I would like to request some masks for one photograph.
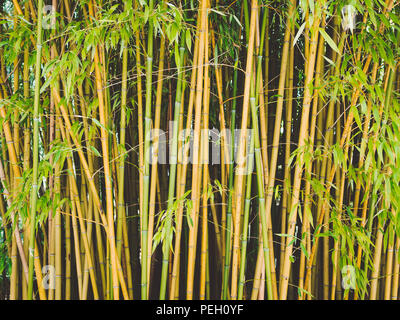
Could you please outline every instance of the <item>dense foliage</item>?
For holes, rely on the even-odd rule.
[[[400,103],[400,3],[396,0],[198,0],[161,1],[147,0],[51,0],[0,0],[0,296],[5,299],[398,299],[400,259]]]

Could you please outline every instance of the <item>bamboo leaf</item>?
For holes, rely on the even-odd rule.
[[[306,25],[306,22],[304,22],[299,28],[295,37],[293,41],[293,47],[294,47],[299,38],[303,32]]]
[[[340,53],[338,48],[337,46],[331,37],[327,34],[323,28],[321,28],[319,29],[320,33],[331,48],[333,50],[338,53]]]

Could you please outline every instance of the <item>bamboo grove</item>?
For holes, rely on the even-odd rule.
[[[55,300],[68,299],[216,299],[229,300],[398,299],[400,259],[400,67],[400,3],[396,0],[196,0],[123,0],[0,0],[0,299]]]

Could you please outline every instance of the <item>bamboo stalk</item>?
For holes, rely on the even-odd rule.
[[[241,204],[243,196],[242,191],[244,177],[243,172],[245,168],[245,160],[246,140],[247,124],[249,109],[250,88],[251,78],[251,71],[253,67],[253,54],[255,38],[256,16],[258,9],[258,1],[253,0],[252,5],[250,22],[250,26],[246,67],[246,74],[244,88],[243,104],[241,130],[239,139],[238,158],[238,163],[235,174],[235,189],[234,193],[236,198],[235,203],[235,210],[233,216],[233,244],[232,267],[231,297],[234,301],[237,297],[237,278],[239,247],[240,225],[240,217],[239,212],[241,212]],[[264,247],[268,244],[264,243]]]
[[[192,190],[191,199],[193,208],[189,214],[190,215],[191,225],[189,231],[188,258],[187,286],[186,295],[188,300],[192,300],[193,296],[195,251],[197,239],[197,227],[199,199],[199,194],[198,190],[200,185],[201,170],[200,159],[200,149],[199,151],[201,133],[200,132],[201,110],[203,91],[203,70],[204,52],[209,49],[205,45],[205,31],[208,18],[207,15],[207,0],[202,0],[200,12],[200,27],[198,31],[199,35],[199,49],[197,67],[196,95],[195,102],[195,113],[194,132],[193,153]]]
[[[33,124],[33,173],[31,197],[30,219],[29,262],[29,271],[28,294],[28,299],[32,301],[33,293],[33,279],[34,257],[36,229],[36,208],[38,185],[39,140],[39,122],[40,120],[39,115],[40,93],[40,68],[41,60],[42,38],[42,13],[43,1],[39,0],[38,5],[37,39],[36,46],[37,50],[36,55],[35,78],[35,95],[34,99]]]

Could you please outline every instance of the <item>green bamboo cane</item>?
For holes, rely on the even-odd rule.
[[[148,299],[147,276],[147,255],[148,219],[148,205],[149,195],[150,173],[150,163],[149,159],[150,147],[151,114],[152,92],[152,76],[153,54],[153,38],[154,28],[152,19],[149,18],[147,51],[146,72],[146,94],[145,117],[145,129],[144,152],[145,163],[143,180],[144,184],[143,201],[142,228],[142,256],[141,261],[142,265],[141,284],[141,293],[143,301]],[[151,13],[154,6],[154,0],[149,0],[148,8]]]
[[[254,86],[251,86],[251,92],[250,101],[252,120],[253,127],[252,129],[256,138],[254,142],[257,178],[257,182],[259,202],[259,208],[262,230],[263,250],[264,254],[265,272],[265,277],[267,289],[267,298],[272,301],[273,297],[273,292],[271,274],[271,268],[269,248],[268,225],[266,207],[264,189],[262,162],[261,147],[260,145],[259,130],[256,101],[255,94],[255,90]]]
[[[248,43],[249,37],[249,31],[250,27],[249,16],[248,1],[246,0],[244,1],[243,2],[243,7],[244,15],[245,27],[246,43]]]
[[[239,276],[238,297],[239,301],[243,299],[243,295],[245,279],[246,256],[248,231],[249,215],[250,208],[251,202],[251,189],[252,175],[254,163],[254,130],[252,132],[249,155],[248,160],[247,166],[248,166],[247,172],[246,189],[246,194],[244,211],[243,226],[242,238],[241,243],[241,252],[240,265]]]
[[[147,265],[148,269],[148,285],[151,286],[150,268],[152,264],[153,243],[154,219],[156,204],[156,192],[160,199],[160,194],[157,190],[157,185],[159,185],[159,170],[158,166],[159,148],[159,135],[157,131],[159,131],[160,127],[162,104],[162,94],[164,79],[163,80],[164,70],[166,50],[165,51],[166,41],[165,36],[161,36],[159,52],[157,83],[155,105],[155,115],[153,125],[153,129],[155,132],[152,148],[153,148],[152,157],[150,185],[150,191],[148,221],[148,261]],[[165,30],[165,26],[163,26],[163,34]],[[162,210],[160,205],[159,210],[160,212]],[[163,2],[163,6],[166,6],[165,2]]]
[[[390,300],[391,289],[392,281],[393,259],[394,253],[394,238],[393,221],[389,221],[389,235],[387,253],[387,261],[385,274],[386,278],[385,283],[385,288],[384,299],[386,300]],[[394,209],[391,210],[394,211]]]
[[[36,234],[35,230],[36,216],[36,208],[38,193],[37,195],[38,187],[38,173],[39,151],[39,122],[40,86],[41,61],[42,43],[42,22],[43,0],[39,0],[38,3],[37,37],[36,48],[37,46],[35,73],[35,93],[34,98],[33,121],[33,175],[31,195],[30,220],[30,229],[29,252],[29,267],[28,300],[32,300],[33,294],[33,282],[34,260],[35,238]]]
[[[138,28],[135,33],[135,47],[136,61],[137,83],[137,117],[138,135],[139,153],[138,157],[139,165],[139,169],[138,173],[139,177],[139,209],[140,217],[139,221],[140,225],[140,230],[142,230],[143,199],[143,177],[144,173],[143,138],[143,109],[142,78],[141,74],[142,70],[141,61],[141,50],[142,48],[140,40],[140,33]],[[139,5],[137,0],[134,0],[134,9],[138,10],[137,9],[138,5]]]
[[[166,288],[168,274],[169,252],[172,244],[172,218],[173,210],[176,179],[177,160],[178,150],[179,117],[181,106],[182,87],[183,77],[182,68],[185,49],[183,45],[184,38],[182,36],[179,51],[179,57],[176,57],[178,77],[175,104],[173,127],[172,145],[171,146],[170,162],[169,185],[166,215],[165,236],[162,250],[163,254],[161,280],[160,295],[160,300],[165,300]]]
[[[61,300],[62,296],[62,225],[61,208],[57,208],[55,215],[55,255],[56,253],[55,262],[56,281],[55,300]],[[55,170],[55,179],[54,177],[55,192],[61,194],[60,164],[56,163]],[[60,139],[60,131],[56,129],[56,139]],[[57,109],[56,114],[56,122],[55,126],[57,127],[57,119],[59,116],[59,112]]]
[[[235,133],[236,113],[236,109],[237,101],[236,97],[237,91],[237,82],[238,74],[237,69],[239,60],[236,56],[235,63],[234,75],[233,84],[233,99],[231,113],[231,127],[230,150],[230,166],[229,170],[228,193],[228,202],[226,222],[225,237],[225,250],[224,265],[223,278],[222,299],[227,300],[228,286],[229,270],[230,266],[231,252],[231,239],[232,217],[232,204],[234,172],[234,137]]]
[[[118,179],[118,214],[117,237],[117,252],[119,257],[121,257],[123,224],[126,223],[124,193],[126,148],[125,144],[126,140],[126,121],[127,99],[127,80],[128,58],[127,39],[123,39],[122,43],[123,49],[122,59],[121,100],[120,130],[119,151],[118,149],[119,156]],[[133,298],[131,286],[131,283],[128,283],[128,289],[131,300]],[[131,279],[130,263],[127,263],[127,273]],[[127,1],[125,4],[125,10],[129,6]],[[125,254],[129,255],[129,250],[125,250]],[[130,257],[126,257],[127,262],[130,262]]]
[[[127,98],[127,78],[128,56],[128,52],[127,47],[126,40],[125,38],[120,46],[123,46],[122,61],[122,67],[121,90],[121,104],[120,127],[119,152],[119,159],[118,182],[119,182],[118,189],[118,218],[117,239],[118,243],[117,246],[117,250],[119,257],[121,254],[122,241],[120,241],[122,232],[122,216],[124,213],[124,178],[125,160],[126,154],[125,156],[126,126],[126,120]]]
[[[208,249],[208,237],[209,233],[208,228],[208,210],[207,206],[208,200],[209,169],[208,162],[209,153],[208,144],[209,111],[210,101],[210,94],[209,59],[209,32],[208,25],[206,25],[205,32],[205,52],[204,83],[204,88],[202,118],[202,126],[203,128],[200,143],[201,145],[200,158],[203,165],[203,173],[202,185],[203,190],[201,195],[202,207],[201,213],[202,215],[202,221],[200,251],[200,282],[199,299],[202,300],[205,298],[206,281],[207,275]],[[220,120],[224,121],[222,115]],[[200,209],[199,211],[199,217],[200,215]]]

